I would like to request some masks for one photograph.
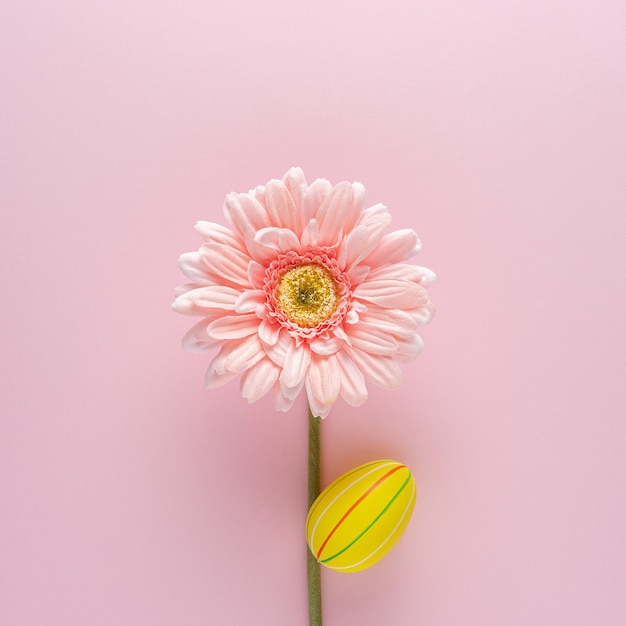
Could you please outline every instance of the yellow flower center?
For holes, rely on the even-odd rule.
[[[339,300],[336,283],[332,275],[321,265],[309,264],[293,268],[285,272],[277,284],[275,295],[279,307],[289,320],[301,327],[312,328],[331,317],[337,308]]]

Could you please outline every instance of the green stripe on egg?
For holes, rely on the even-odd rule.
[[[347,572],[359,571],[373,565],[391,550],[406,528],[415,504],[416,488],[414,479],[409,469],[402,464],[391,460],[379,460],[362,465],[340,476],[323,491],[310,508],[306,523],[307,544],[318,561],[331,569]]]

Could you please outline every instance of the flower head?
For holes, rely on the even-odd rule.
[[[287,410],[304,388],[313,414],[324,418],[340,394],[349,405],[360,406],[367,398],[366,379],[385,389],[396,389],[403,379],[398,361],[412,359],[424,347],[416,329],[429,321],[435,311],[425,288],[435,280],[432,270],[404,262],[420,250],[420,242],[412,229],[387,232],[392,217],[382,204],[365,208],[365,191],[361,183],[342,182],[334,186],[323,178],[308,185],[300,168],[291,168],[281,180],[274,180],[247,193],[231,193],[225,198],[224,213],[232,228],[209,222],[199,222],[195,228],[205,241],[197,252],[182,254],[179,266],[191,282],[178,288],[174,311],[203,318],[183,337],[184,348],[195,351],[218,349],[209,366],[204,383],[211,388],[221,386],[241,374],[241,394],[252,403],[271,391],[277,410]]]

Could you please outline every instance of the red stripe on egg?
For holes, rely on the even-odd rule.
[[[365,498],[369,495],[388,478],[397,471],[404,468],[404,465],[398,465],[391,469],[368,488],[348,509],[330,532],[319,549],[316,555],[317,560],[321,560],[321,554],[331,538],[345,520]]]

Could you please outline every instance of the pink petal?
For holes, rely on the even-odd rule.
[[[238,373],[255,365],[264,355],[257,337],[253,336],[239,341],[233,341],[225,343],[210,364],[205,376],[205,385],[210,388],[222,386],[237,376]]]
[[[292,230],[285,228],[267,227],[258,231],[255,236],[255,241],[267,247],[277,251],[286,252],[292,250],[298,250],[300,247],[300,241]]]
[[[215,242],[242,250],[243,250],[242,246],[241,237],[239,237],[231,230],[219,224],[206,221],[198,221],[195,226],[195,230],[208,242]]]
[[[345,342],[340,338],[335,336],[328,339],[315,338],[309,341],[309,348],[315,353],[319,355],[326,356],[334,354],[342,348]]]
[[[188,283],[181,285],[177,286],[174,290],[175,296],[176,298],[190,291],[199,287],[199,285],[194,283]]]
[[[346,332],[345,332],[341,326],[337,326],[333,331],[335,336],[336,337],[342,340],[349,345],[350,345],[350,339]]]
[[[206,372],[204,380],[204,385],[209,389],[213,389],[221,387],[225,385],[234,379],[239,374],[231,372],[217,373],[210,365]]]
[[[265,318],[259,323],[258,333],[261,341],[271,347],[277,343],[280,333],[283,327],[275,321]]]
[[[348,233],[341,246],[338,258],[338,262],[341,269],[352,266],[355,261],[365,250],[370,236],[367,228],[362,225],[358,225]]]
[[[383,280],[398,279],[418,283],[418,272],[414,271],[415,266],[408,264],[399,264],[388,265],[383,267],[374,268],[370,273],[368,277],[372,280]]]
[[[316,217],[318,210],[328,195],[331,191],[332,187],[331,183],[325,179],[317,179],[309,186],[304,195],[303,200],[303,224],[307,224],[312,218]]]
[[[245,247],[251,259],[263,266],[271,259],[276,258],[275,250],[268,248],[257,241],[255,239],[257,231],[253,227],[249,225],[244,235]]]
[[[222,244],[214,243],[204,243],[200,249],[200,253],[203,261],[210,275],[222,283],[226,280],[238,286],[248,284],[248,278],[247,273],[250,260],[245,253]]]
[[[215,284],[215,279],[208,273],[206,266],[203,262],[200,252],[196,251],[182,254],[179,258],[178,263],[181,270],[187,278],[194,283],[202,285],[211,284]]]
[[[206,318],[194,325],[184,336],[182,340],[182,348],[191,352],[205,352],[211,349],[215,346],[215,342],[209,338],[206,329],[213,319],[214,318]]]
[[[318,219],[319,227],[318,244],[322,246],[334,246],[339,240],[342,232],[347,232],[352,229],[359,214],[354,209],[354,192],[351,183],[343,182],[335,185],[318,210],[315,217]]]
[[[307,344],[303,343],[298,346],[293,340],[288,347],[280,379],[282,389],[285,396],[290,397],[288,390],[296,388],[303,381],[309,366],[311,359],[311,353]]]
[[[373,280],[369,278],[355,288],[353,292],[354,297],[359,299],[368,301],[383,307],[406,309],[418,307],[424,304],[428,301],[428,294],[424,288],[411,282],[400,279],[389,279]]]
[[[367,321],[376,324],[380,321],[388,321],[398,325],[408,330],[413,331],[418,327],[413,316],[413,310],[389,309],[378,307],[371,304],[364,316]]]
[[[248,263],[247,273],[247,277],[249,282],[255,289],[259,289],[263,288],[265,277],[266,272],[266,268],[257,262],[252,260]]]
[[[267,210],[270,216],[272,223],[276,226],[287,229],[299,234],[301,230],[300,218],[300,214],[289,191],[281,181],[273,180],[266,185],[265,192],[265,198]]]
[[[324,357],[316,355],[312,355],[311,361],[307,372],[306,379],[307,391],[309,394],[309,398],[313,397],[318,406],[331,404],[335,402],[339,394],[341,381],[339,365],[335,356]]]
[[[254,198],[265,210],[267,213],[267,207],[266,203],[265,190],[266,189],[264,185],[258,185],[254,190],[250,192]],[[268,213],[268,220],[263,226],[271,225],[271,220]]]
[[[308,223],[303,230],[301,238],[301,244],[303,248],[316,246],[318,241],[318,224],[317,220],[313,218]]]
[[[266,209],[259,203],[257,199],[250,194],[246,193],[231,193],[226,196],[224,207],[224,214],[232,226],[243,236],[248,225],[252,225],[255,231],[271,223]]]
[[[305,383],[304,379],[298,383],[295,387],[288,387],[281,381],[280,381],[281,392],[286,399],[294,400],[299,395],[303,388]]]
[[[258,317],[254,314],[247,314],[243,315],[238,315],[224,316],[213,321],[207,328],[207,332],[210,338],[214,340],[223,340],[240,339],[257,333],[259,322]]]
[[[431,286],[436,280],[436,276],[435,272],[425,267],[419,266],[415,266],[419,273],[419,281],[422,286],[427,287]]]
[[[189,299],[184,296],[187,294],[181,294],[181,296],[177,297],[172,304],[171,307],[174,312],[185,315],[196,316],[203,315],[203,311],[195,306]]]
[[[369,275],[370,271],[370,267],[363,265],[356,265],[351,268],[347,273],[353,286],[357,285],[364,281]]]
[[[235,303],[234,310],[238,313],[247,313],[254,312],[258,315],[258,309],[264,307],[266,298],[265,294],[262,290],[257,289],[253,290],[247,290],[240,294]]]
[[[392,390],[396,389],[401,385],[402,379],[402,373],[400,367],[393,357],[387,356],[372,355],[357,349],[351,348],[346,349],[348,355],[364,376],[370,379],[376,385],[388,390]]]
[[[368,394],[363,374],[349,357],[343,352],[337,353],[337,359],[341,373],[341,396],[349,405],[357,407],[362,405],[367,400]]]
[[[278,337],[273,344],[263,342],[264,349],[268,357],[281,368],[283,367],[289,347],[294,340],[284,328],[277,324],[278,330]],[[260,328],[265,324],[262,321]]]
[[[302,169],[298,167],[291,167],[288,171],[282,178],[282,182],[288,190],[292,197],[297,210],[301,210],[303,201],[303,198],[307,188],[306,180]]]
[[[352,182],[353,194],[353,211],[359,216],[365,209],[365,204],[366,192],[365,188],[363,184],[359,182]]]
[[[417,254],[421,248],[421,244],[415,232],[411,229],[404,229],[391,232],[384,235],[374,251],[364,259],[364,263],[374,268],[377,267],[401,262]]]
[[[227,370],[225,363],[227,357],[232,350],[232,347],[226,344],[220,350],[216,356],[212,360],[206,372],[204,382],[205,386],[211,389],[223,386],[237,376],[238,372],[234,372]]]
[[[360,318],[359,314],[357,310],[353,308],[351,308],[347,313],[345,319],[345,323],[351,325],[355,324],[359,322]]]
[[[362,213],[357,224],[361,224],[365,226],[370,230],[380,230],[384,225],[383,232],[384,233],[391,222],[391,216],[386,206],[378,202],[377,204],[365,209]]]
[[[267,394],[273,387],[280,373],[280,368],[267,358],[262,358],[256,365],[245,371],[241,379],[240,387],[241,395],[250,402],[255,402]]]
[[[235,303],[240,295],[239,291],[231,287],[219,285],[212,285],[210,286],[200,287],[184,294],[179,298],[179,302],[183,300],[188,301],[197,308],[201,309],[200,314],[203,313],[202,309],[215,310],[227,310],[231,311],[235,309]]]
[[[391,336],[397,339],[408,339],[415,335],[417,325],[414,318],[410,313],[397,309],[382,309],[374,307],[366,313],[361,315],[361,324],[358,325],[375,333],[376,332]],[[392,315],[384,315],[389,311]]]
[[[436,309],[432,302],[430,301],[423,306],[411,312],[416,322],[420,325],[424,325],[430,322],[436,311]]]
[[[399,340],[399,346],[398,355],[405,358],[402,360],[410,360],[418,356],[424,350],[424,343],[422,339],[419,335],[415,334],[410,338]]]
[[[295,398],[288,398],[283,395],[280,384],[279,382],[275,382],[273,389],[274,403],[275,409],[282,412],[286,412],[290,409],[294,402]]]
[[[352,265],[359,263],[369,254],[374,250],[387,230],[391,221],[391,215],[385,206],[381,204],[377,204],[363,211],[359,219],[357,227],[362,226],[366,228],[368,232],[368,238],[367,243],[361,252],[357,253],[356,250],[351,255],[351,261]]]
[[[225,358],[225,366],[228,371],[235,372],[239,372],[251,367],[265,356],[262,346],[256,334],[239,341],[228,342],[229,351]]]
[[[395,354],[398,349],[398,342],[390,335],[372,325],[362,323],[346,328],[352,346],[370,354],[383,355],[388,355]]]
[[[313,415],[321,419],[325,419],[329,413],[332,407],[333,403],[325,404],[323,403],[313,394],[309,380],[307,377],[305,385],[309,407]]]
[[[370,279],[376,279],[399,278],[420,284],[425,287],[434,282],[434,273],[426,268],[411,264],[397,263],[374,269],[370,274]]]

